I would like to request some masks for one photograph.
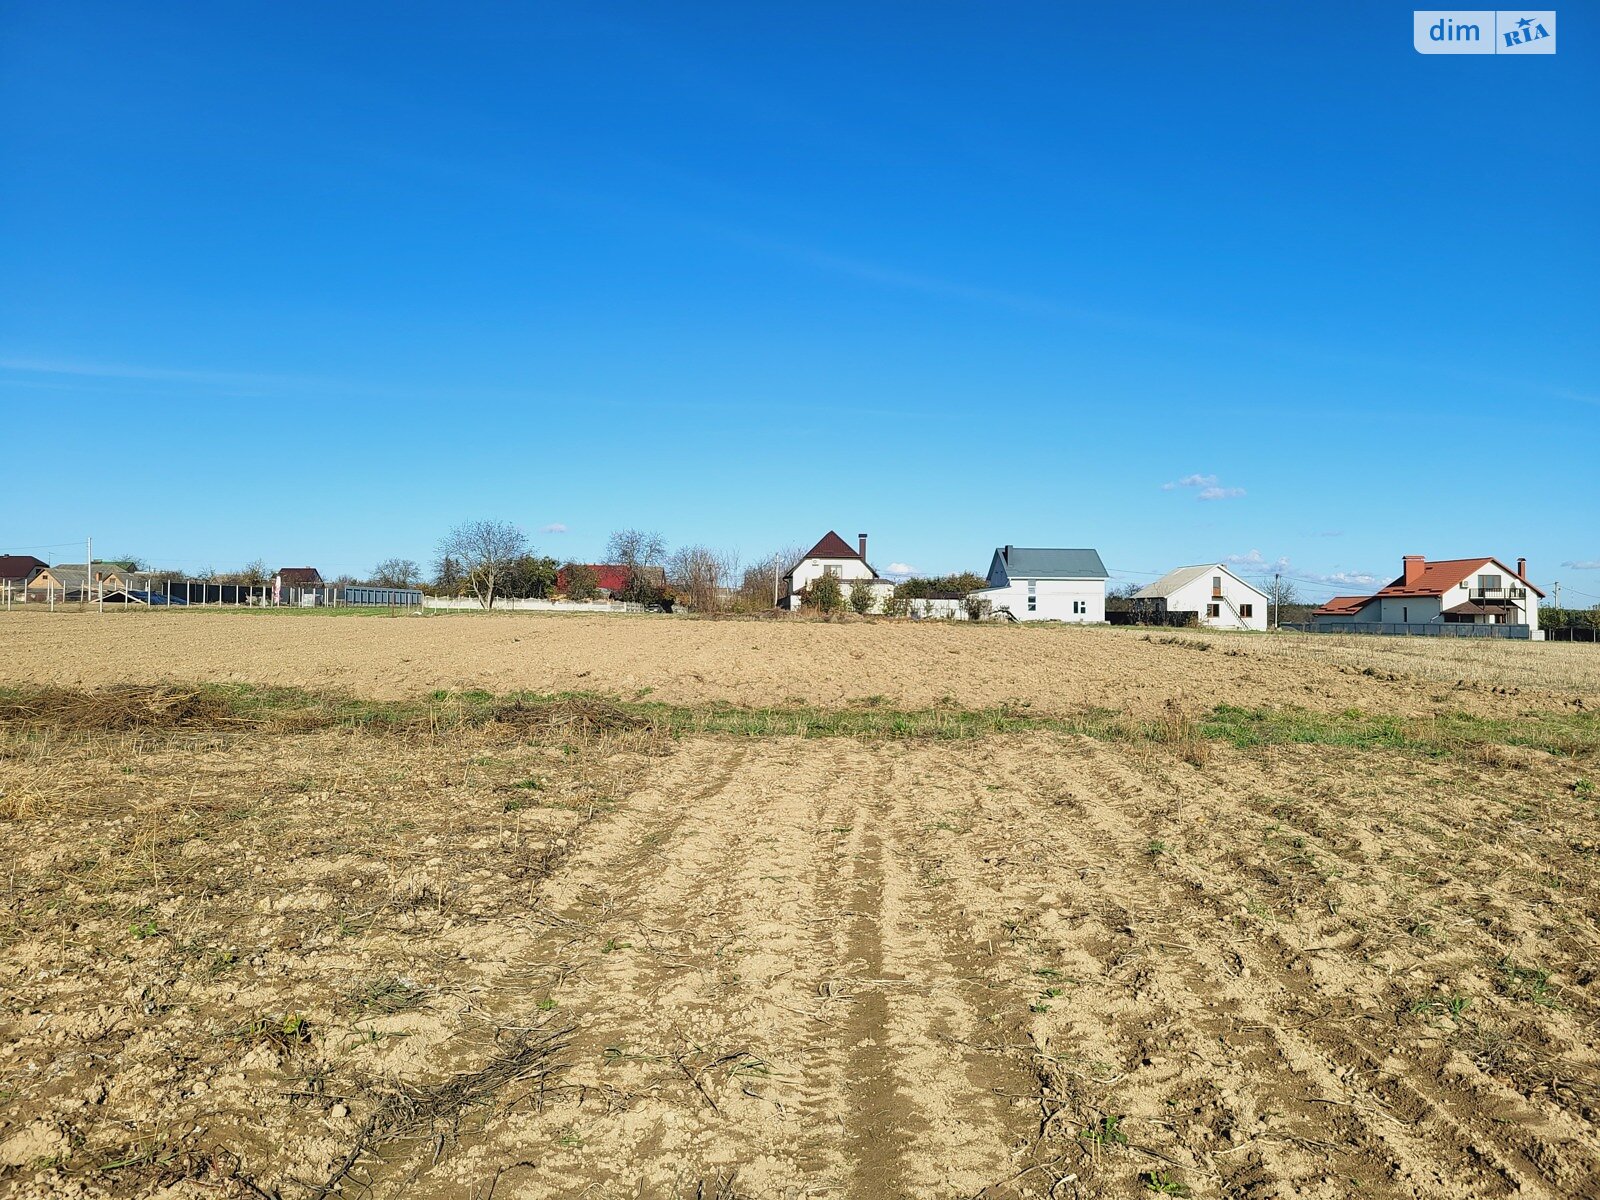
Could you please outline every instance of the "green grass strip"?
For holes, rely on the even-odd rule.
[[[1021,706],[897,708],[887,704],[742,706],[726,703],[684,705],[587,693],[439,691],[420,697],[391,700],[361,699],[295,688],[225,684],[114,687],[90,692],[63,689],[0,687],[0,724],[96,729],[256,727],[289,731],[340,728],[411,736],[498,724],[534,730],[572,728],[578,732],[647,731],[673,736],[697,735],[908,740],[961,740],[993,735],[1047,731],[1111,741],[1178,744],[1201,739],[1242,747],[1307,744],[1456,757],[1486,746],[1517,746],[1577,759],[1600,754],[1600,713],[1585,711],[1533,711],[1488,718],[1460,712],[1418,717],[1366,713],[1356,708],[1330,714],[1296,707],[1217,706],[1195,718],[1174,714],[1148,721],[1099,707],[1070,714],[1046,714]]]

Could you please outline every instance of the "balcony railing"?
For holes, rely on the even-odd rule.
[[[1482,587],[1467,585],[1468,597],[1473,600],[1497,600],[1502,601],[1525,600],[1527,596],[1527,588],[1518,586]]]

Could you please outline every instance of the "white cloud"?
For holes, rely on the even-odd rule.
[[[1367,572],[1355,571],[1341,571],[1329,574],[1305,573],[1302,577],[1316,582],[1340,586],[1373,587],[1384,581],[1380,577]]]
[[[1600,570],[1600,560],[1577,560],[1563,562],[1561,566],[1568,569],[1587,570]]]
[[[539,532],[549,534],[563,534],[568,532],[568,527],[562,523],[551,523],[541,527]]]
[[[1227,565],[1245,569],[1261,575],[1282,574],[1304,583],[1344,588],[1364,588],[1375,587],[1387,581],[1371,573],[1357,570],[1322,573],[1295,569],[1287,555],[1269,560],[1257,549],[1252,548],[1248,553],[1228,556],[1223,560]]]
[[[1268,562],[1258,549],[1253,548],[1247,554],[1227,556],[1224,561],[1227,565],[1247,568],[1269,572],[1287,572],[1290,568],[1290,560],[1285,556]]]
[[[899,562],[889,563],[885,573],[890,577],[909,577],[917,574],[917,568],[910,564]]]
[[[1170,481],[1161,485],[1163,491],[1174,491],[1181,488],[1198,488],[1197,499],[1201,501],[1213,501],[1237,498],[1246,494],[1245,488],[1220,486],[1217,474],[1192,473],[1174,481]]]

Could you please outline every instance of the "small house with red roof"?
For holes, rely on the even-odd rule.
[[[830,531],[799,559],[783,577],[778,607],[793,611],[799,609],[810,586],[824,575],[833,575],[838,579],[846,600],[856,585],[865,586],[873,596],[871,611],[882,612],[887,600],[893,597],[895,584],[892,580],[879,576],[867,559],[867,533],[858,534],[858,544],[854,548],[834,531]]]
[[[1313,611],[1313,625],[1317,630],[1367,632],[1369,626],[1456,624],[1525,626],[1535,635],[1538,628],[1538,601],[1545,594],[1526,579],[1526,559],[1518,558],[1515,571],[1493,556],[1431,561],[1420,555],[1404,555],[1402,573],[1394,581],[1370,596],[1337,596]]]
[[[23,596],[28,585],[44,571],[48,568],[48,564],[42,560],[30,555],[0,555],[0,589]]]
[[[614,599],[627,589],[630,579],[630,568],[625,564],[568,564],[585,566],[594,574],[598,593],[603,599]],[[664,587],[666,583],[665,569],[657,566],[640,567],[640,575],[655,587]],[[557,571],[556,591],[564,596],[567,592],[570,584],[569,567],[562,567]]]

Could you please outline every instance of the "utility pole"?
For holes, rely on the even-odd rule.
[[[85,576],[83,584],[83,591],[81,599],[86,603],[93,575],[92,562],[92,535],[86,539],[86,553]]]
[[[1558,612],[1560,609],[1560,584],[1558,580],[1553,583],[1553,606]]]
[[[779,580],[780,560],[776,555],[773,560],[774,578],[773,606],[776,608],[779,600]]]
[[[1280,627],[1281,617],[1281,601],[1280,597],[1281,587],[1281,572],[1276,572],[1274,578],[1274,602],[1273,627],[1276,628]]]

